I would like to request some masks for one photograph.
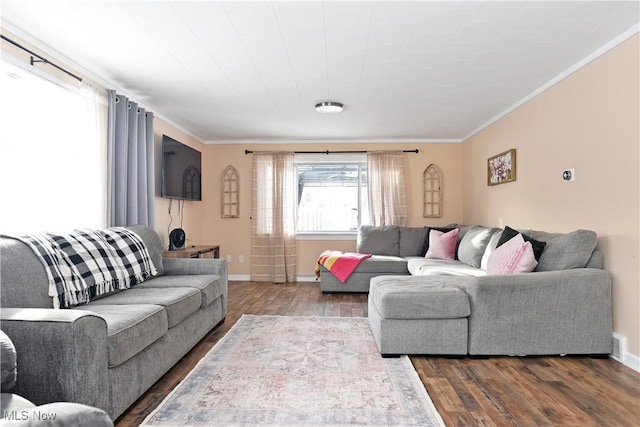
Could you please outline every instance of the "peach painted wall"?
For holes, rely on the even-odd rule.
[[[408,201],[410,207],[409,218],[409,225],[416,226],[429,224],[438,225],[461,221],[462,217],[463,178],[461,172],[463,149],[462,144],[363,144],[345,143],[335,144],[288,143],[284,144],[217,144],[205,146],[203,162],[207,177],[212,183],[204,189],[203,197],[202,232],[205,242],[221,244],[221,256],[232,255],[232,261],[229,267],[230,275],[248,276],[250,272],[250,229],[252,162],[252,156],[243,154],[245,149],[260,151],[331,150],[377,150],[420,149],[420,154],[405,153],[405,165],[409,178],[407,183]],[[443,171],[444,203],[444,217],[439,219],[426,219],[422,217],[422,172],[431,163],[436,163]],[[312,276],[318,254],[326,249],[351,251],[355,250],[355,238],[351,240],[297,240],[297,276]],[[238,171],[240,178],[240,218],[232,219],[221,219],[220,190],[220,177],[223,169],[231,164]],[[237,261],[240,255],[244,256],[245,262],[241,264]]]
[[[159,234],[165,246],[168,247],[168,235],[171,230],[179,227],[184,229],[189,243],[197,245],[208,243],[202,234],[202,216],[204,201],[189,201],[179,202],[175,199],[171,203],[171,214],[172,220],[170,225],[170,218],[168,210],[170,205],[170,200],[160,197],[161,191],[162,138],[164,134],[199,151],[203,151],[204,145],[198,140],[174,127],[158,117],[154,117],[155,174],[156,195],[155,200],[155,224],[154,228]],[[202,177],[203,197],[207,188],[211,186],[208,168],[204,167],[204,154]],[[182,207],[182,227],[179,207]]]
[[[639,39],[636,35],[556,84],[500,120],[464,142],[465,184],[464,222],[498,226],[506,225],[560,232],[565,232],[580,228],[591,229],[599,233],[598,246],[605,254],[605,268],[612,274],[613,294],[614,331],[627,338],[628,352],[640,356],[640,295],[639,232],[640,180],[638,170],[640,165],[639,100]],[[491,187],[486,184],[486,158],[511,148],[517,149],[517,181]],[[575,168],[576,182],[563,183],[561,176],[564,168]]]

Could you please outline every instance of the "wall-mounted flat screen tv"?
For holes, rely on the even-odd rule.
[[[201,200],[201,153],[198,151],[170,137],[163,135],[162,142],[162,176],[161,197],[190,200]]]

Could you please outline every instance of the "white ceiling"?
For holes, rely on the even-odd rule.
[[[292,140],[382,141],[423,140],[461,140],[618,36],[639,25],[639,1],[513,1],[507,2],[459,1],[297,1],[114,1],[0,0],[2,24],[63,55],[101,79],[203,141]],[[315,113],[314,104],[328,100],[343,102],[346,110],[336,116]]]

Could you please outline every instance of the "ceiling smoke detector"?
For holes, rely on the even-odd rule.
[[[344,104],[337,102],[321,102],[315,105],[316,112],[317,111],[321,113],[330,113],[328,114],[342,112],[344,108]]]

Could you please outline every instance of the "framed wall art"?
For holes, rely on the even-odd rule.
[[[487,184],[490,186],[511,182],[516,180],[516,149],[511,149],[489,158],[487,162],[488,169]]]

